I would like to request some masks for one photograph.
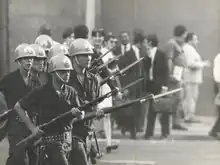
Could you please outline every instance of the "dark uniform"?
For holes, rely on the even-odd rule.
[[[25,150],[25,146],[17,147],[16,148],[16,143],[23,139],[24,137],[28,135],[29,132],[24,124],[20,120],[20,119],[15,112],[12,112],[9,117],[8,120],[7,126],[7,130],[9,145],[9,156],[6,163],[8,165],[13,165],[17,164],[22,165],[26,165],[28,162]],[[26,85],[19,70],[15,70],[17,71],[12,72],[5,76],[3,78],[0,82],[0,91],[4,94],[7,104],[7,106],[9,109],[14,107],[15,103],[23,96],[27,94],[32,89]]]
[[[64,86],[63,90],[60,95],[56,92],[52,85],[51,80],[47,84],[40,88],[34,90],[27,95],[19,101],[21,107],[29,112],[36,112],[39,116],[39,124],[42,124],[48,122],[61,114],[71,110],[71,108],[79,106],[78,97],[76,91],[72,87],[65,85]],[[71,131],[72,127],[71,123],[74,116],[70,116],[66,117],[51,125],[44,130],[45,134],[43,137],[43,141],[46,146],[46,153],[48,156],[48,160],[50,164],[57,165],[68,165],[67,157],[67,153],[71,150],[71,144],[72,140]]]
[[[91,133],[91,126],[92,122],[90,121],[84,121],[86,122],[81,122],[73,125],[73,131],[72,129],[73,139],[73,146],[70,157],[70,164],[79,165],[86,165],[88,164],[86,147],[86,139],[89,134],[90,131]],[[85,103],[93,100],[99,97],[99,91],[100,89],[98,77],[93,74],[87,71],[85,73],[84,80],[83,84],[80,80],[77,75],[76,71],[72,71],[70,76],[69,85],[71,85],[77,92],[79,96],[79,99],[81,104],[85,104]],[[94,107],[90,107],[84,111],[87,113],[88,112],[95,111]]]
[[[29,74],[28,79],[28,86],[33,89],[38,88],[46,84],[48,80],[49,75],[45,72],[38,72],[32,69]],[[40,159],[39,155],[41,151],[39,150],[40,148],[33,146],[35,145],[29,144],[27,148],[29,161],[29,165],[36,165],[36,162]],[[39,117],[35,112],[29,112],[28,115],[31,119],[34,124],[37,125],[38,125]]]

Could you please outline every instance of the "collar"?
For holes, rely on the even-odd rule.
[[[92,76],[90,72],[86,69],[84,75],[87,79],[92,79]],[[72,70],[72,73],[76,78],[78,74],[75,70]]]

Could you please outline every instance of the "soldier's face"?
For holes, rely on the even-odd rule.
[[[21,67],[26,70],[30,70],[32,66],[33,62],[33,58],[28,57],[24,57],[26,58],[23,58],[18,61]]]
[[[33,60],[33,63],[32,68],[38,72],[43,72],[43,71],[45,67],[45,60],[43,59],[37,59],[37,58]]]
[[[76,58],[76,60],[78,64],[81,68],[89,68],[91,62],[92,56],[91,58],[91,54],[80,54],[82,55],[78,55]]]
[[[62,82],[63,83],[68,83],[70,76],[70,70],[59,70],[57,71],[56,72],[56,78],[57,80]]]

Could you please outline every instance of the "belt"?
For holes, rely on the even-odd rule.
[[[70,132],[68,131],[69,132],[65,132],[61,134],[56,134],[45,136],[42,138],[43,142],[48,142],[46,143],[55,142],[67,142],[71,143],[72,139],[72,135],[70,130]]]

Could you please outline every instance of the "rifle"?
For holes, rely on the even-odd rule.
[[[83,109],[89,106],[93,106],[99,103],[105,99],[106,98],[112,96],[115,92],[122,91],[142,81],[145,78],[139,78],[138,80],[134,81],[131,83],[127,85],[123,88],[120,90],[116,89],[94,100],[79,107],[77,108],[82,109]],[[71,113],[71,111],[69,111],[67,112],[62,114],[51,120],[50,121],[39,126],[39,128],[43,130],[47,128],[50,125],[65,117],[70,115]],[[30,134],[32,135],[30,135],[15,145],[18,146],[30,141],[36,138],[36,135]]]
[[[139,59],[129,65],[124,68],[120,70],[118,70],[111,75],[102,80],[100,84],[101,85],[105,84],[109,79],[113,79],[115,77],[119,75],[122,75],[123,73],[131,68],[143,60],[144,58],[143,57]]]
[[[3,121],[8,118],[9,114],[15,110],[13,109],[8,109],[8,110],[0,114],[0,121]]]
[[[94,69],[95,65],[94,67],[94,64],[98,65],[97,64],[103,57],[109,53],[114,49],[115,49],[116,46],[113,47],[106,52],[96,59],[94,59],[91,63],[91,67],[93,67],[88,69],[90,70]]]
[[[102,68],[108,66],[106,65],[110,64],[115,61],[119,59],[122,55],[122,54],[115,57],[112,59],[111,59],[105,63],[104,63],[97,67],[98,66],[95,66],[88,70],[91,71],[92,71],[96,69],[97,72],[101,70]]]
[[[157,95],[149,94],[143,97],[129,101],[128,101],[125,103],[117,105],[113,107],[109,107],[101,109],[104,111],[104,115],[105,114],[111,113],[118,110],[119,109],[127,107],[133,104],[146,102],[147,101],[152,99],[154,100],[161,97],[172,94],[178,92],[179,92],[183,89],[182,88],[178,88],[174,90],[173,90],[163,93]],[[74,123],[77,123],[81,121],[89,120],[96,117],[96,113],[95,112],[91,112],[89,113],[82,119],[76,119],[72,122]]]

